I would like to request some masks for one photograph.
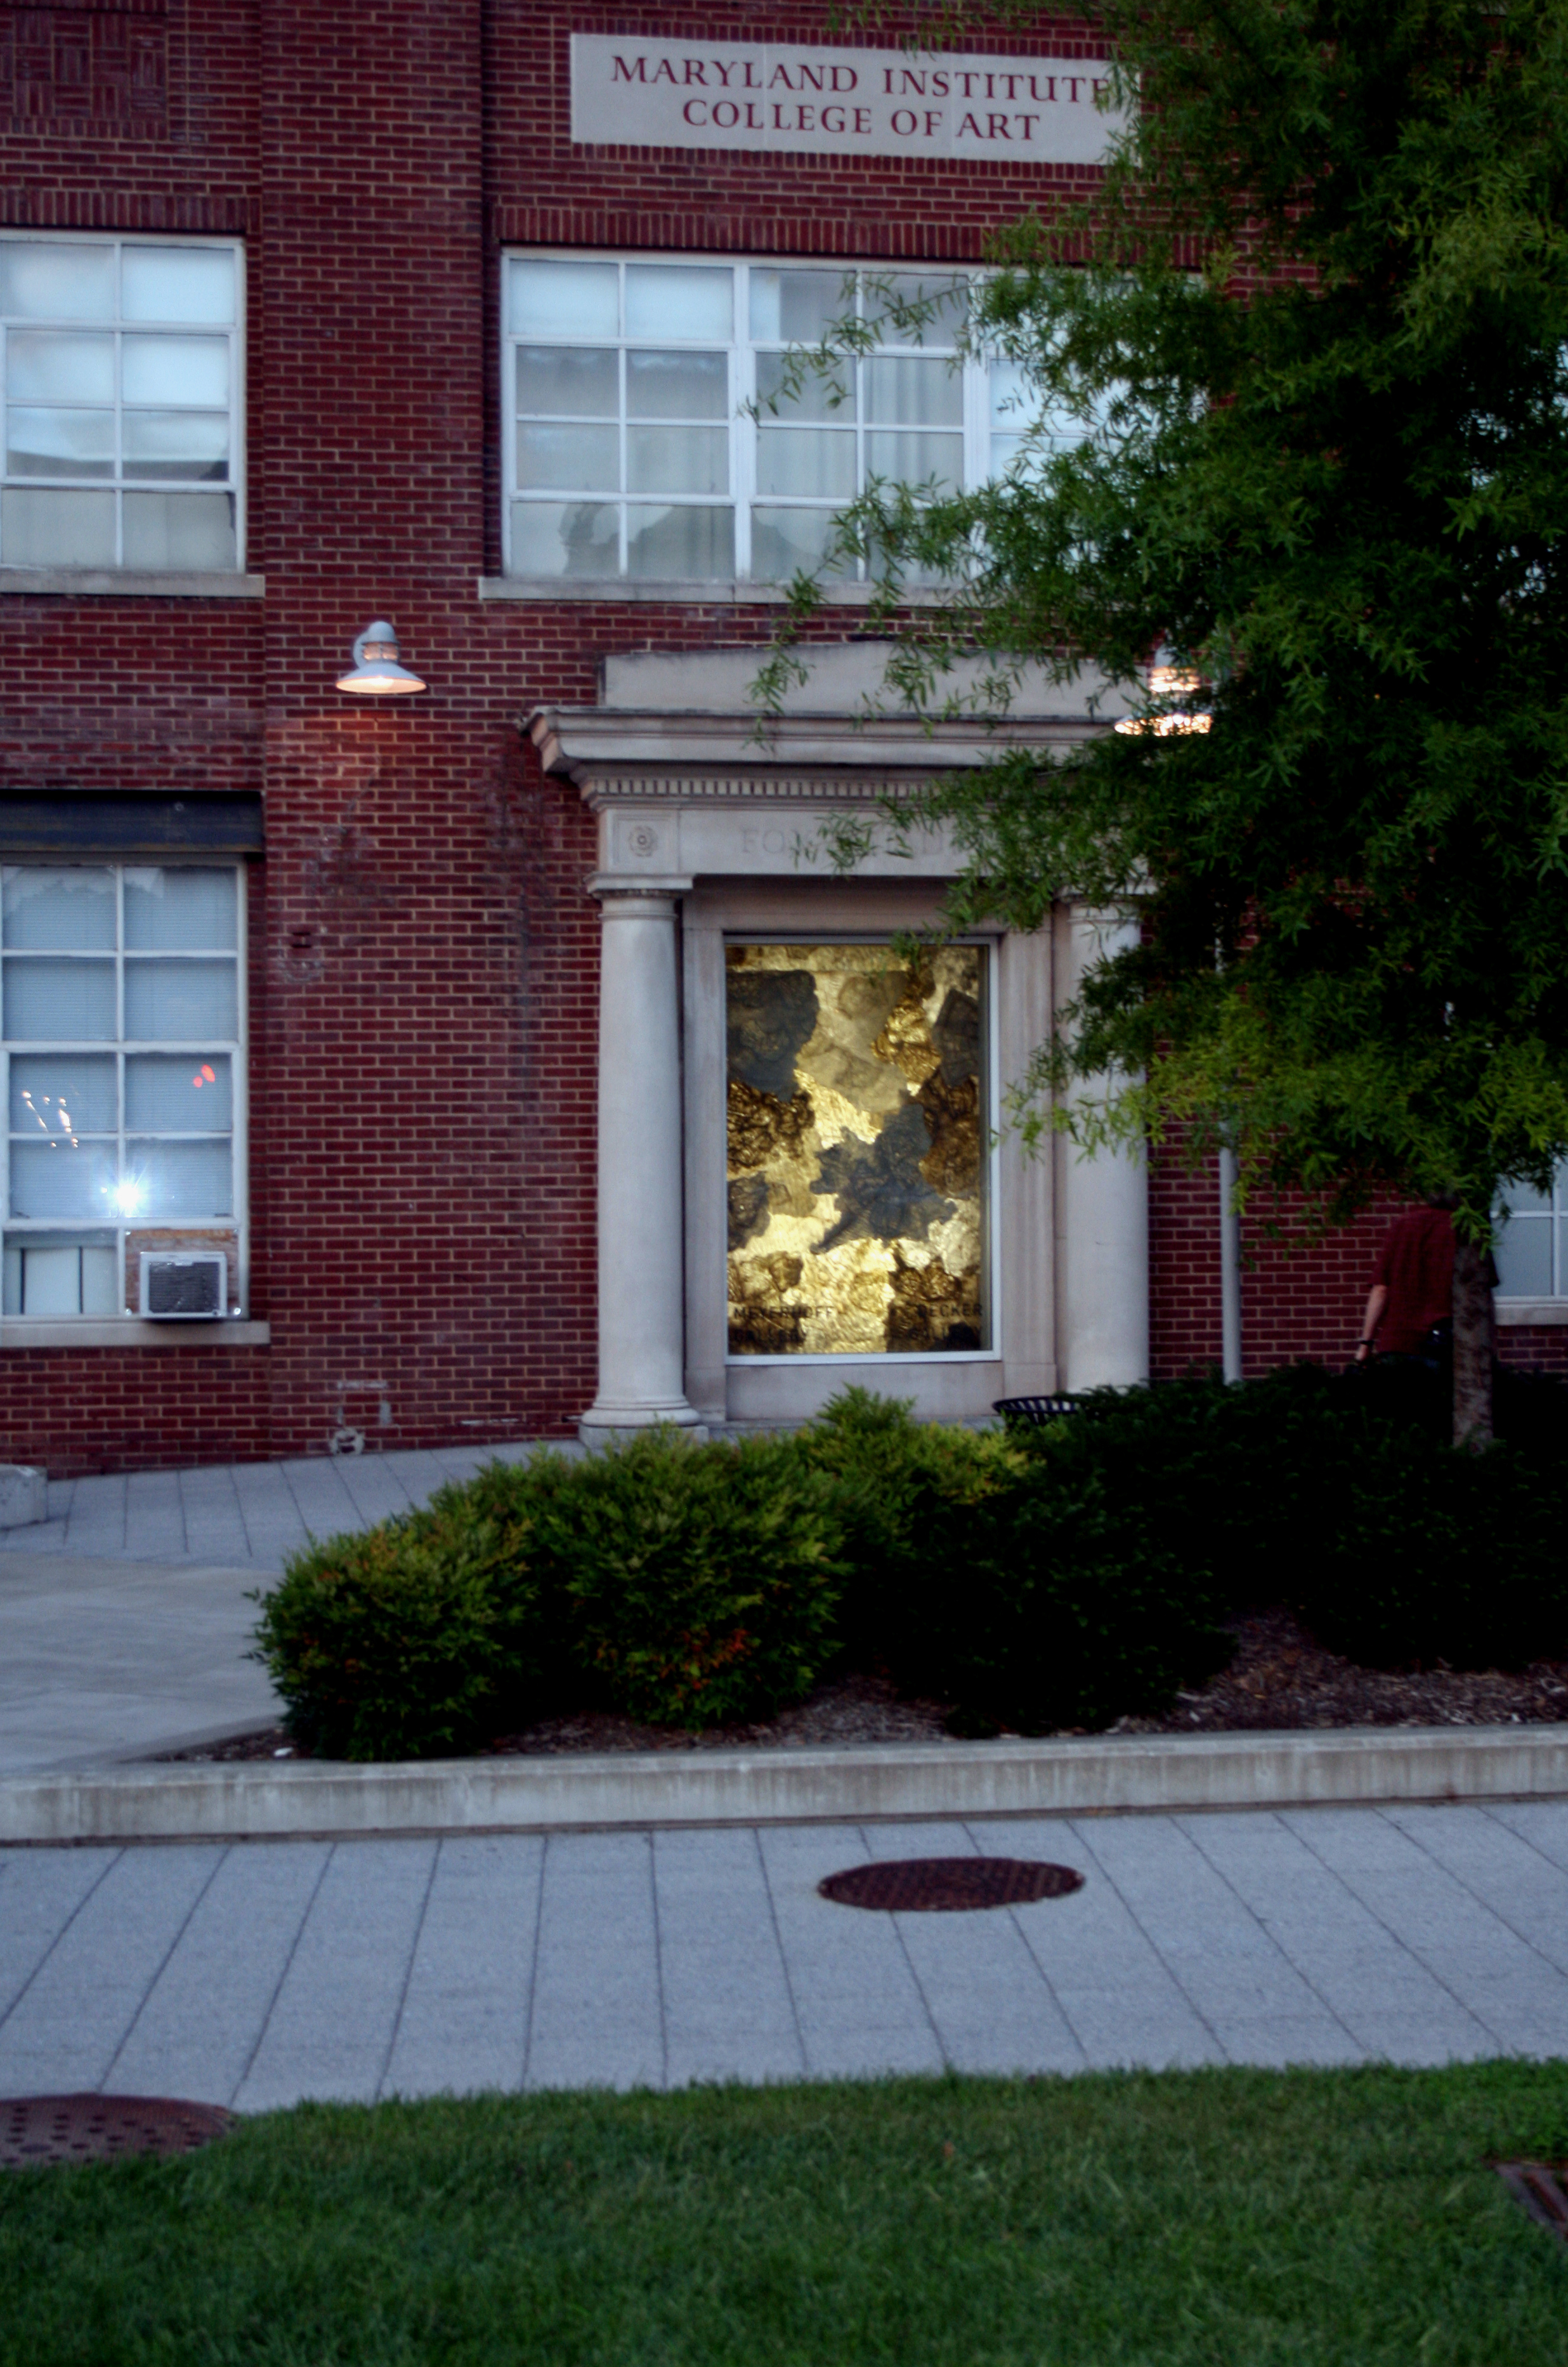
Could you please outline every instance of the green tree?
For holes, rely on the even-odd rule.
[[[1107,0],[1099,11],[1130,116],[1094,197],[1066,215],[1025,221],[1002,240],[969,334],[1021,366],[1030,434],[1019,462],[979,492],[876,486],[843,521],[845,543],[872,555],[881,615],[899,622],[892,685],[931,711],[950,700],[960,654],[987,656],[981,704],[1000,709],[1021,662],[1137,685],[1144,730],[1107,731],[1059,764],[1005,746],[981,774],[937,782],[911,817],[955,830],[967,864],[946,919],[1035,926],[1062,893],[1142,912],[1142,943],[1101,962],[1031,1075],[1028,1125],[1070,1081],[1110,1070],[1130,1081],[1107,1102],[1066,1105],[1081,1137],[1236,1141],[1244,1191],[1300,1186],[1339,1219],[1381,1190],[1449,1198],[1455,1211],[1455,1436],[1490,1436],[1492,1330],[1485,1261],[1500,1183],[1544,1184],[1568,1144],[1568,4],[1556,0]],[[869,329],[849,324],[801,367],[826,368]]]

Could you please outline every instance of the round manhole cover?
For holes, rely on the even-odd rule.
[[[225,2134],[235,2117],[221,2107],[182,2101],[82,2093],[0,2100],[0,2166],[15,2167],[115,2158],[128,2155],[173,2154],[191,2151]]]
[[[897,1911],[957,1911],[990,1908],[1063,1897],[1082,1887],[1084,1876],[1074,1869],[1053,1863],[997,1857],[930,1857],[870,1863],[830,1875],[818,1884],[820,1895],[837,1903],[867,1908]]]

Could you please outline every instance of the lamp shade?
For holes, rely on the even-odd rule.
[[[368,696],[396,696],[421,692],[427,686],[420,677],[398,663],[398,642],[392,627],[382,619],[370,623],[354,640],[352,654],[354,663],[350,671],[337,679],[336,686],[342,691]]]

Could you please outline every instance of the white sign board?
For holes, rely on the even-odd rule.
[[[1121,117],[1096,106],[1110,71],[1104,60],[983,55],[573,34],[571,139],[579,143],[742,151],[1002,159],[1056,164],[1099,164]]]

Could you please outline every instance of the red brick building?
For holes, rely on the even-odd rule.
[[[822,816],[980,748],[955,725],[935,753],[903,719],[854,720],[878,665],[845,582],[818,629],[824,662],[765,742],[747,690],[786,576],[866,473],[967,477],[1005,459],[1017,424],[1003,378],[890,331],[837,406],[762,411],[784,347],[892,275],[950,283],[997,224],[1075,186],[1096,153],[1094,36],[1068,17],[923,68],[881,36],[831,32],[825,9],[416,0],[332,12],[274,0],[63,0],[0,12],[6,151],[0,234],[7,444],[0,504],[4,1032],[9,1098],[0,1390],[5,1455],[67,1470],[571,1431],[581,1417],[763,1420],[802,1411],[851,1376],[965,1414],[1006,1392],[1173,1373],[1219,1354],[1219,1224],[1213,1179],[991,1154],[985,1128],[1093,934],[1082,914],[1028,942],[976,940],[914,976],[883,949],[939,895],[945,851],[831,878],[808,852]],[[1377,1233],[1377,1223],[1300,1254],[1262,1248],[1245,1283],[1247,1365],[1349,1354]],[[1507,1352],[1553,1363],[1568,1297],[1568,1217],[1532,1205],[1510,1234]],[[340,690],[356,635],[384,617],[426,687],[404,697]],[[1016,728],[1049,744],[1092,728],[1081,700],[1026,696]]]

